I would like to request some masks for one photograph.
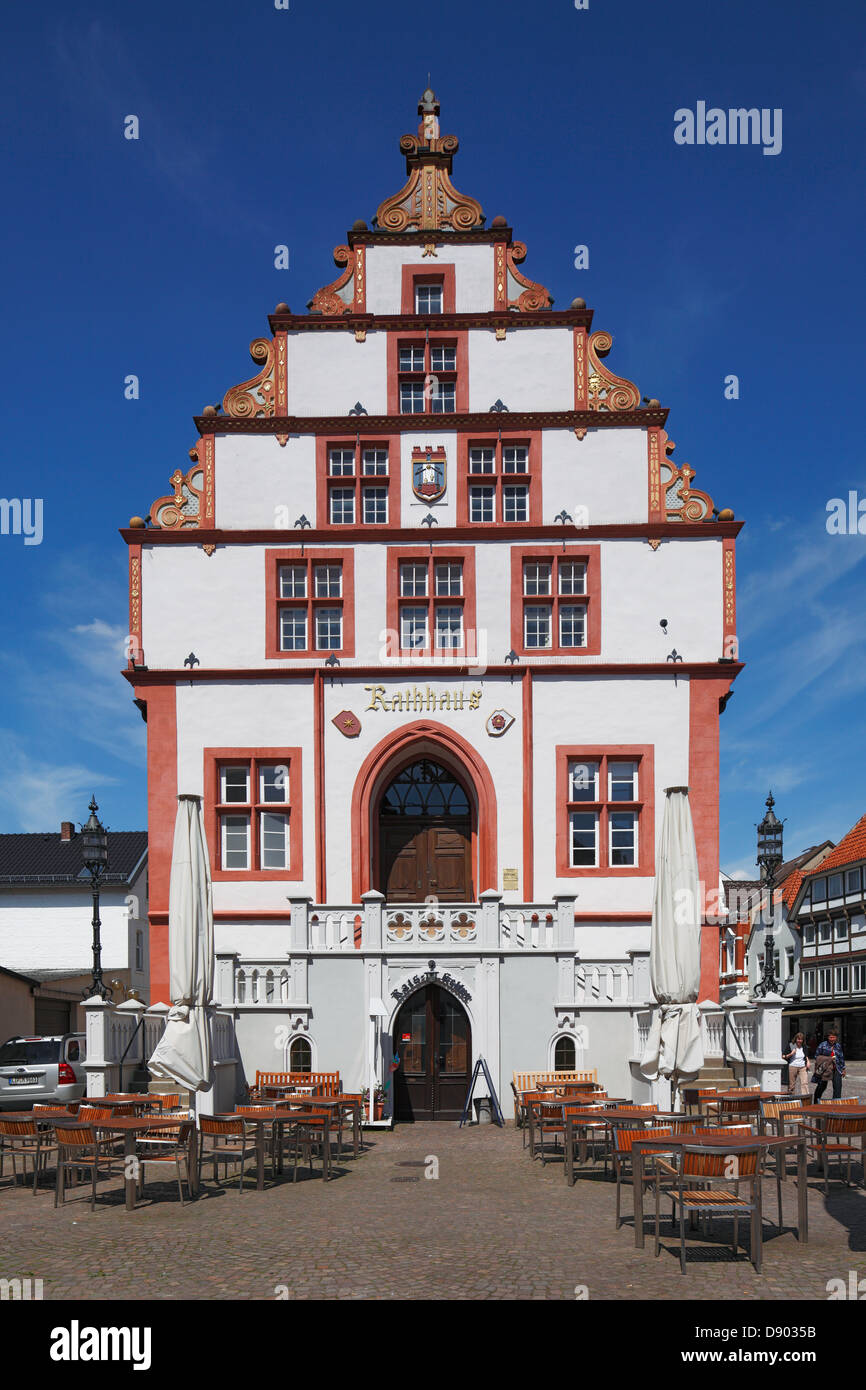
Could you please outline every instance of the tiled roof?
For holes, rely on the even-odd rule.
[[[82,865],[81,834],[77,831],[68,842],[61,839],[59,832],[0,834],[0,885],[15,883],[72,884],[79,882],[84,887],[89,886],[89,879]],[[109,869],[102,881],[106,883],[126,883],[147,850],[147,831],[108,831]]]
[[[821,863],[809,872],[810,875],[830,869],[842,867],[866,858],[866,813],[860,819]]]

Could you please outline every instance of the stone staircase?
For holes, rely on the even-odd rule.
[[[188,1108],[190,1104],[190,1094],[188,1090],[166,1080],[151,1078],[147,1088],[148,1094],[155,1095],[178,1094],[180,1098],[179,1103],[182,1108]]]
[[[732,1066],[725,1066],[720,1062],[706,1064],[700,1069],[696,1081],[690,1084],[700,1087],[714,1088],[721,1091],[726,1090],[739,1086],[741,1082],[736,1075]]]

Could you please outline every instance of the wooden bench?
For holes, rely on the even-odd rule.
[[[549,1084],[560,1082],[583,1082],[597,1084],[597,1069],[583,1071],[514,1071],[512,1078],[512,1089],[514,1093],[515,1121],[519,1119],[520,1096],[525,1092],[535,1090],[538,1083]]]
[[[342,1089],[339,1072],[316,1073],[312,1072],[273,1072],[256,1070],[255,1091],[261,1096],[263,1086],[296,1086],[299,1090],[312,1088],[313,1094],[325,1097],[331,1097],[339,1095]]]

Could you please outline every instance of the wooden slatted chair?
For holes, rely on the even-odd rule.
[[[759,1145],[741,1148],[731,1155],[721,1143],[717,1146],[683,1147],[679,1157],[675,1181],[666,1188],[672,1203],[672,1227],[679,1221],[681,1273],[686,1275],[685,1217],[695,1215],[699,1217],[723,1216],[733,1218],[733,1256],[737,1257],[739,1220],[749,1216],[751,1224],[751,1258],[757,1273],[762,1269],[762,1245],[761,1175],[765,1150]],[[655,1255],[661,1253],[660,1206],[661,1180],[654,1174],[655,1202]],[[747,1199],[739,1191],[741,1183],[749,1184],[750,1194]],[[731,1158],[736,1160],[734,1177],[730,1173]],[[737,1183],[735,1192],[724,1184]]]
[[[189,1119],[182,1124],[162,1130],[154,1128],[136,1142],[136,1156],[138,1160],[138,1195],[142,1197],[144,1190],[146,1165],[175,1165],[180,1201],[184,1205],[181,1176],[181,1166],[185,1165],[188,1193],[192,1200],[192,1190],[189,1157],[189,1141],[196,1123]]]
[[[218,1163],[236,1163],[239,1169],[239,1192],[243,1192],[244,1167],[247,1157],[254,1153],[254,1146],[248,1144],[248,1135],[242,1117],[223,1119],[201,1115],[199,1121],[198,1171],[200,1184],[203,1161],[207,1157],[213,1160],[214,1180],[219,1187]]]
[[[22,1183],[26,1181],[26,1166],[28,1157],[33,1165],[33,1194],[36,1194],[40,1171],[46,1168],[48,1155],[56,1150],[56,1145],[48,1131],[34,1120],[25,1120],[0,1117],[0,1176],[2,1176],[3,1158],[8,1151],[12,1159],[13,1183],[18,1181],[17,1160],[20,1156],[22,1168],[21,1177]]]
[[[97,1181],[101,1176],[112,1177],[117,1170],[117,1156],[106,1151],[94,1126],[68,1128],[58,1119],[55,1123],[55,1130],[58,1154],[57,1159],[57,1175],[55,1193],[55,1207],[65,1202],[65,1173],[71,1169],[76,1175],[82,1170],[89,1171],[91,1176],[91,1211],[95,1210]],[[77,1119],[74,1124],[81,1125]]]
[[[634,1180],[632,1153],[634,1142],[646,1139],[652,1139],[672,1134],[672,1127],[666,1126],[653,1129],[628,1129],[617,1126],[614,1131],[612,1145],[613,1171],[616,1184],[616,1230],[622,1225],[621,1208],[621,1189],[624,1182],[628,1182],[633,1188]],[[660,1152],[654,1151],[650,1159],[649,1155],[645,1158],[644,1187],[650,1186],[655,1179],[654,1168],[658,1166],[664,1155]],[[673,1169],[669,1167],[668,1172],[675,1173]]]
[[[825,1196],[829,1196],[829,1161],[832,1156],[838,1156],[840,1163],[840,1179],[851,1186],[851,1165],[853,1156],[859,1153],[863,1159],[863,1138],[866,1134],[866,1118],[852,1117],[840,1113],[827,1116],[826,1120],[816,1124],[811,1123],[811,1117],[803,1116],[802,1128],[807,1137],[807,1152],[815,1155],[823,1171]],[[847,1157],[847,1178],[842,1177],[842,1159]],[[862,1181],[866,1186],[866,1163],[864,1166]],[[859,1138],[860,1144],[852,1143]]]

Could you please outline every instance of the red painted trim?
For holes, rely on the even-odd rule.
[[[468,375],[468,330],[443,330],[438,327],[429,333],[429,345],[456,346],[456,371],[455,412],[439,414],[432,412],[432,400],[425,401],[428,409],[418,414],[402,414],[399,408],[399,347],[426,346],[427,328],[420,325],[412,332],[389,332],[387,340],[387,403],[388,417],[396,428],[404,430],[413,428],[413,422],[424,421],[429,430],[433,422],[440,422],[443,429],[454,431],[458,416],[468,413],[469,390]],[[425,352],[425,375],[431,374],[429,346]],[[444,373],[449,379],[452,374]]]
[[[136,697],[147,701],[148,882],[149,911],[166,914],[164,927],[150,933],[150,999],[169,1001],[168,907],[170,874],[177,806],[177,718],[175,685],[167,684],[159,687],[135,688]]]
[[[316,856],[316,891],[319,902],[325,903],[327,896],[326,855],[325,765],[324,760],[324,688],[321,672],[317,671],[314,676],[314,735],[315,757],[314,765]]]
[[[475,894],[497,887],[497,807],[495,787],[489,769],[472,744],[452,729],[431,721],[419,720],[403,726],[384,737],[365,759],[356,778],[351,804],[352,892],[355,902],[370,888],[378,867],[374,868],[375,835],[373,814],[377,796],[406,759],[428,754],[447,765],[468,782],[475,804],[475,821],[473,827],[473,869]]]
[[[317,605],[334,607],[341,602],[343,614],[343,646],[336,651],[339,656],[354,657],[355,650],[354,550],[350,549],[312,549],[305,547],[303,553],[300,548],[265,551],[266,659],[306,661],[321,661],[327,658],[329,651],[319,651],[311,647],[304,651],[284,651],[279,648],[279,610],[284,607],[305,607],[308,615],[308,641],[314,641],[313,610]],[[307,586],[308,596],[306,600],[281,600],[278,596],[278,567],[284,563],[303,564],[307,565]],[[343,600],[331,599],[316,600],[312,597],[313,565],[341,563]]]
[[[692,678],[713,680],[719,677],[719,663],[678,663],[675,672],[670,664],[662,663],[560,662],[556,663],[534,660],[526,665],[538,676],[616,676],[637,675]],[[158,686],[180,682],[191,684],[200,681],[243,681],[269,679],[306,679],[322,666],[312,660],[304,667],[216,668],[203,670],[163,669],[151,671],[122,671],[121,675],[135,685]],[[477,660],[471,658],[449,664],[420,663],[411,667],[412,677],[466,674],[476,675]],[[403,668],[381,663],[346,667],[342,679],[364,677],[393,678]],[[487,675],[515,676],[513,665],[490,663],[485,670]],[[743,668],[743,663],[730,663],[724,667],[727,686]]]
[[[508,300],[508,292],[507,241],[503,240],[496,243],[494,249],[494,312],[501,312],[507,310]]]
[[[577,528],[554,525],[503,524],[497,531],[497,539],[522,542],[530,539],[541,540],[560,546],[563,539],[632,539],[698,540],[737,537],[744,522],[639,522],[631,523],[599,524]],[[128,544],[143,544],[147,546],[187,544],[198,546],[205,542],[240,544],[273,543],[285,538],[285,528],[246,530],[181,528],[177,530],[154,529],[124,529],[118,532]],[[436,542],[460,542],[472,538],[465,534],[475,527],[441,527],[436,534]],[[333,528],[324,530],[312,529],[304,533],[305,542],[332,541],[335,532]],[[348,541],[362,541],[370,534],[364,527],[339,528]],[[418,528],[395,528],[388,541],[412,541]],[[425,420],[427,434],[432,432],[429,416],[405,416],[404,421]],[[406,428],[406,434],[416,433],[411,426]]]
[[[303,825],[302,748],[207,748],[203,750],[204,770],[204,794],[203,811],[207,834],[213,882],[298,881],[303,880]],[[258,857],[258,826],[255,811],[259,805],[256,762],[287,763],[289,768],[289,815],[290,865],[288,869],[251,869],[240,871],[225,870],[221,868],[219,818],[222,811],[250,809],[250,807],[222,807],[220,801],[219,771],[221,765],[234,762],[250,764],[251,819],[250,864],[256,864]],[[275,802],[269,809],[280,810],[280,804]]]
[[[456,514],[458,527],[489,530],[507,525],[516,529],[542,525],[542,481],[543,477],[542,454],[542,431],[536,430],[503,433],[502,428],[458,435]],[[529,481],[529,520],[524,523],[503,523],[503,485]],[[469,486],[494,484],[496,488],[495,521],[488,523],[469,522]],[[522,445],[529,447],[529,470],[527,474],[505,474],[502,470],[502,446]],[[496,446],[495,471],[491,474],[469,474],[469,452],[471,448],[492,444]]]
[[[722,541],[723,572],[723,656],[737,659],[739,654],[736,627],[736,570],[735,539],[727,538]]]
[[[414,291],[416,284],[443,284],[443,313],[452,315],[455,311],[456,288],[455,283],[455,265],[446,263],[439,265],[428,260],[421,264],[403,264],[402,269],[401,298],[401,313],[406,314],[416,314]],[[433,324],[438,316],[424,316],[424,322]]]
[[[269,920],[290,921],[292,912],[268,909],[263,909],[259,911],[246,909],[223,909],[214,911],[214,921],[239,922]],[[651,920],[651,912],[574,912],[574,922],[638,922],[650,924]],[[158,925],[168,924],[168,917],[167,913],[149,913],[149,920]]]
[[[142,665],[144,661],[142,646],[142,572],[141,567],[142,549],[141,545],[132,545],[129,549],[129,618],[127,656],[128,660],[128,669],[132,669],[134,664]]]
[[[212,432],[202,436],[196,448],[203,473],[200,524],[203,528],[214,525],[216,517],[215,500],[215,437]]]
[[[576,326],[573,331],[574,371],[574,411],[584,411],[588,409],[588,353],[587,348],[588,336],[586,327]]]
[[[399,434],[382,435],[378,437],[361,437],[357,433],[349,435],[330,434],[316,438],[316,524],[318,530],[330,539],[336,535],[354,539],[368,538],[370,534],[399,529],[402,525],[401,508],[401,438]],[[386,486],[388,490],[388,521],[384,523],[362,523],[361,490],[364,483],[375,486]],[[353,487],[355,496],[355,515],[358,520],[354,525],[331,524],[330,520],[329,489],[331,485],[343,487]],[[331,478],[328,471],[329,452],[332,448],[351,449],[355,452],[355,477]],[[363,450],[381,447],[388,450],[388,475],[382,476],[361,474]]]
[[[621,745],[585,746],[556,745],[556,873],[558,877],[652,877],[655,872],[654,808],[655,804],[654,745]],[[600,801],[581,803],[579,809],[599,812],[598,835],[599,864],[594,867],[574,867],[570,866],[568,810],[568,762],[574,759],[585,759],[599,762],[599,791],[605,793]],[[608,814],[610,808],[639,811],[638,864],[633,866],[614,866],[609,864]],[[610,803],[607,798],[607,761],[620,759],[637,761],[640,799],[637,803]]]
[[[715,894],[718,889],[719,865],[719,698],[730,688],[727,676],[715,680],[691,681],[689,692],[689,797],[698,857],[699,877],[708,893]],[[719,996],[719,927],[717,922],[702,924],[701,943],[701,980],[699,998],[717,1000]],[[702,904],[702,912],[706,912],[706,904]]]
[[[667,434],[658,426],[650,426],[647,431],[648,467],[647,483],[648,487],[647,509],[648,520],[652,523],[662,523],[666,521],[665,499],[663,493],[660,472],[661,463],[668,459],[663,447],[663,441],[667,441]]]
[[[587,646],[577,649],[559,647],[558,611],[553,614],[553,646],[542,650],[547,655],[570,655],[575,649],[587,655],[598,655],[601,650],[601,571],[599,546],[570,544],[551,546],[513,546],[511,552],[511,634],[513,650],[520,655],[538,656],[537,649],[527,649],[524,644],[524,622],[523,565],[525,560],[541,559],[550,561],[554,566],[552,585],[554,592],[549,600],[557,611],[561,601],[566,604],[584,602],[587,610],[586,634]],[[586,596],[565,596],[556,594],[558,562],[562,560],[583,560],[586,564]],[[544,604],[545,598],[526,598],[528,604]]]
[[[402,656],[417,655],[421,660],[432,657],[431,647],[404,653],[400,647],[399,609],[402,605],[419,606],[426,603],[431,618],[430,609],[437,603],[433,592],[434,564],[461,561],[463,569],[463,619],[464,647],[442,651],[441,657],[466,657],[477,661],[478,643],[476,628],[476,594],[475,551],[473,547],[451,547],[430,553],[430,547],[419,539],[418,543],[411,547],[389,547],[387,552],[386,613],[387,630],[396,635],[388,642],[388,653],[391,658]],[[428,599],[401,599],[399,595],[399,569],[401,562],[408,561],[428,565]],[[442,598],[439,602],[456,606],[461,601]],[[467,637],[470,632],[474,635],[467,648]],[[429,629],[432,643],[433,625],[431,620]]]
[[[533,719],[533,672],[527,669],[523,674],[522,687],[523,764],[523,901],[532,902],[534,894],[534,774],[533,751],[534,738]]]
[[[362,244],[357,244],[353,247],[355,259],[353,310],[354,314],[366,314],[366,247]]]

